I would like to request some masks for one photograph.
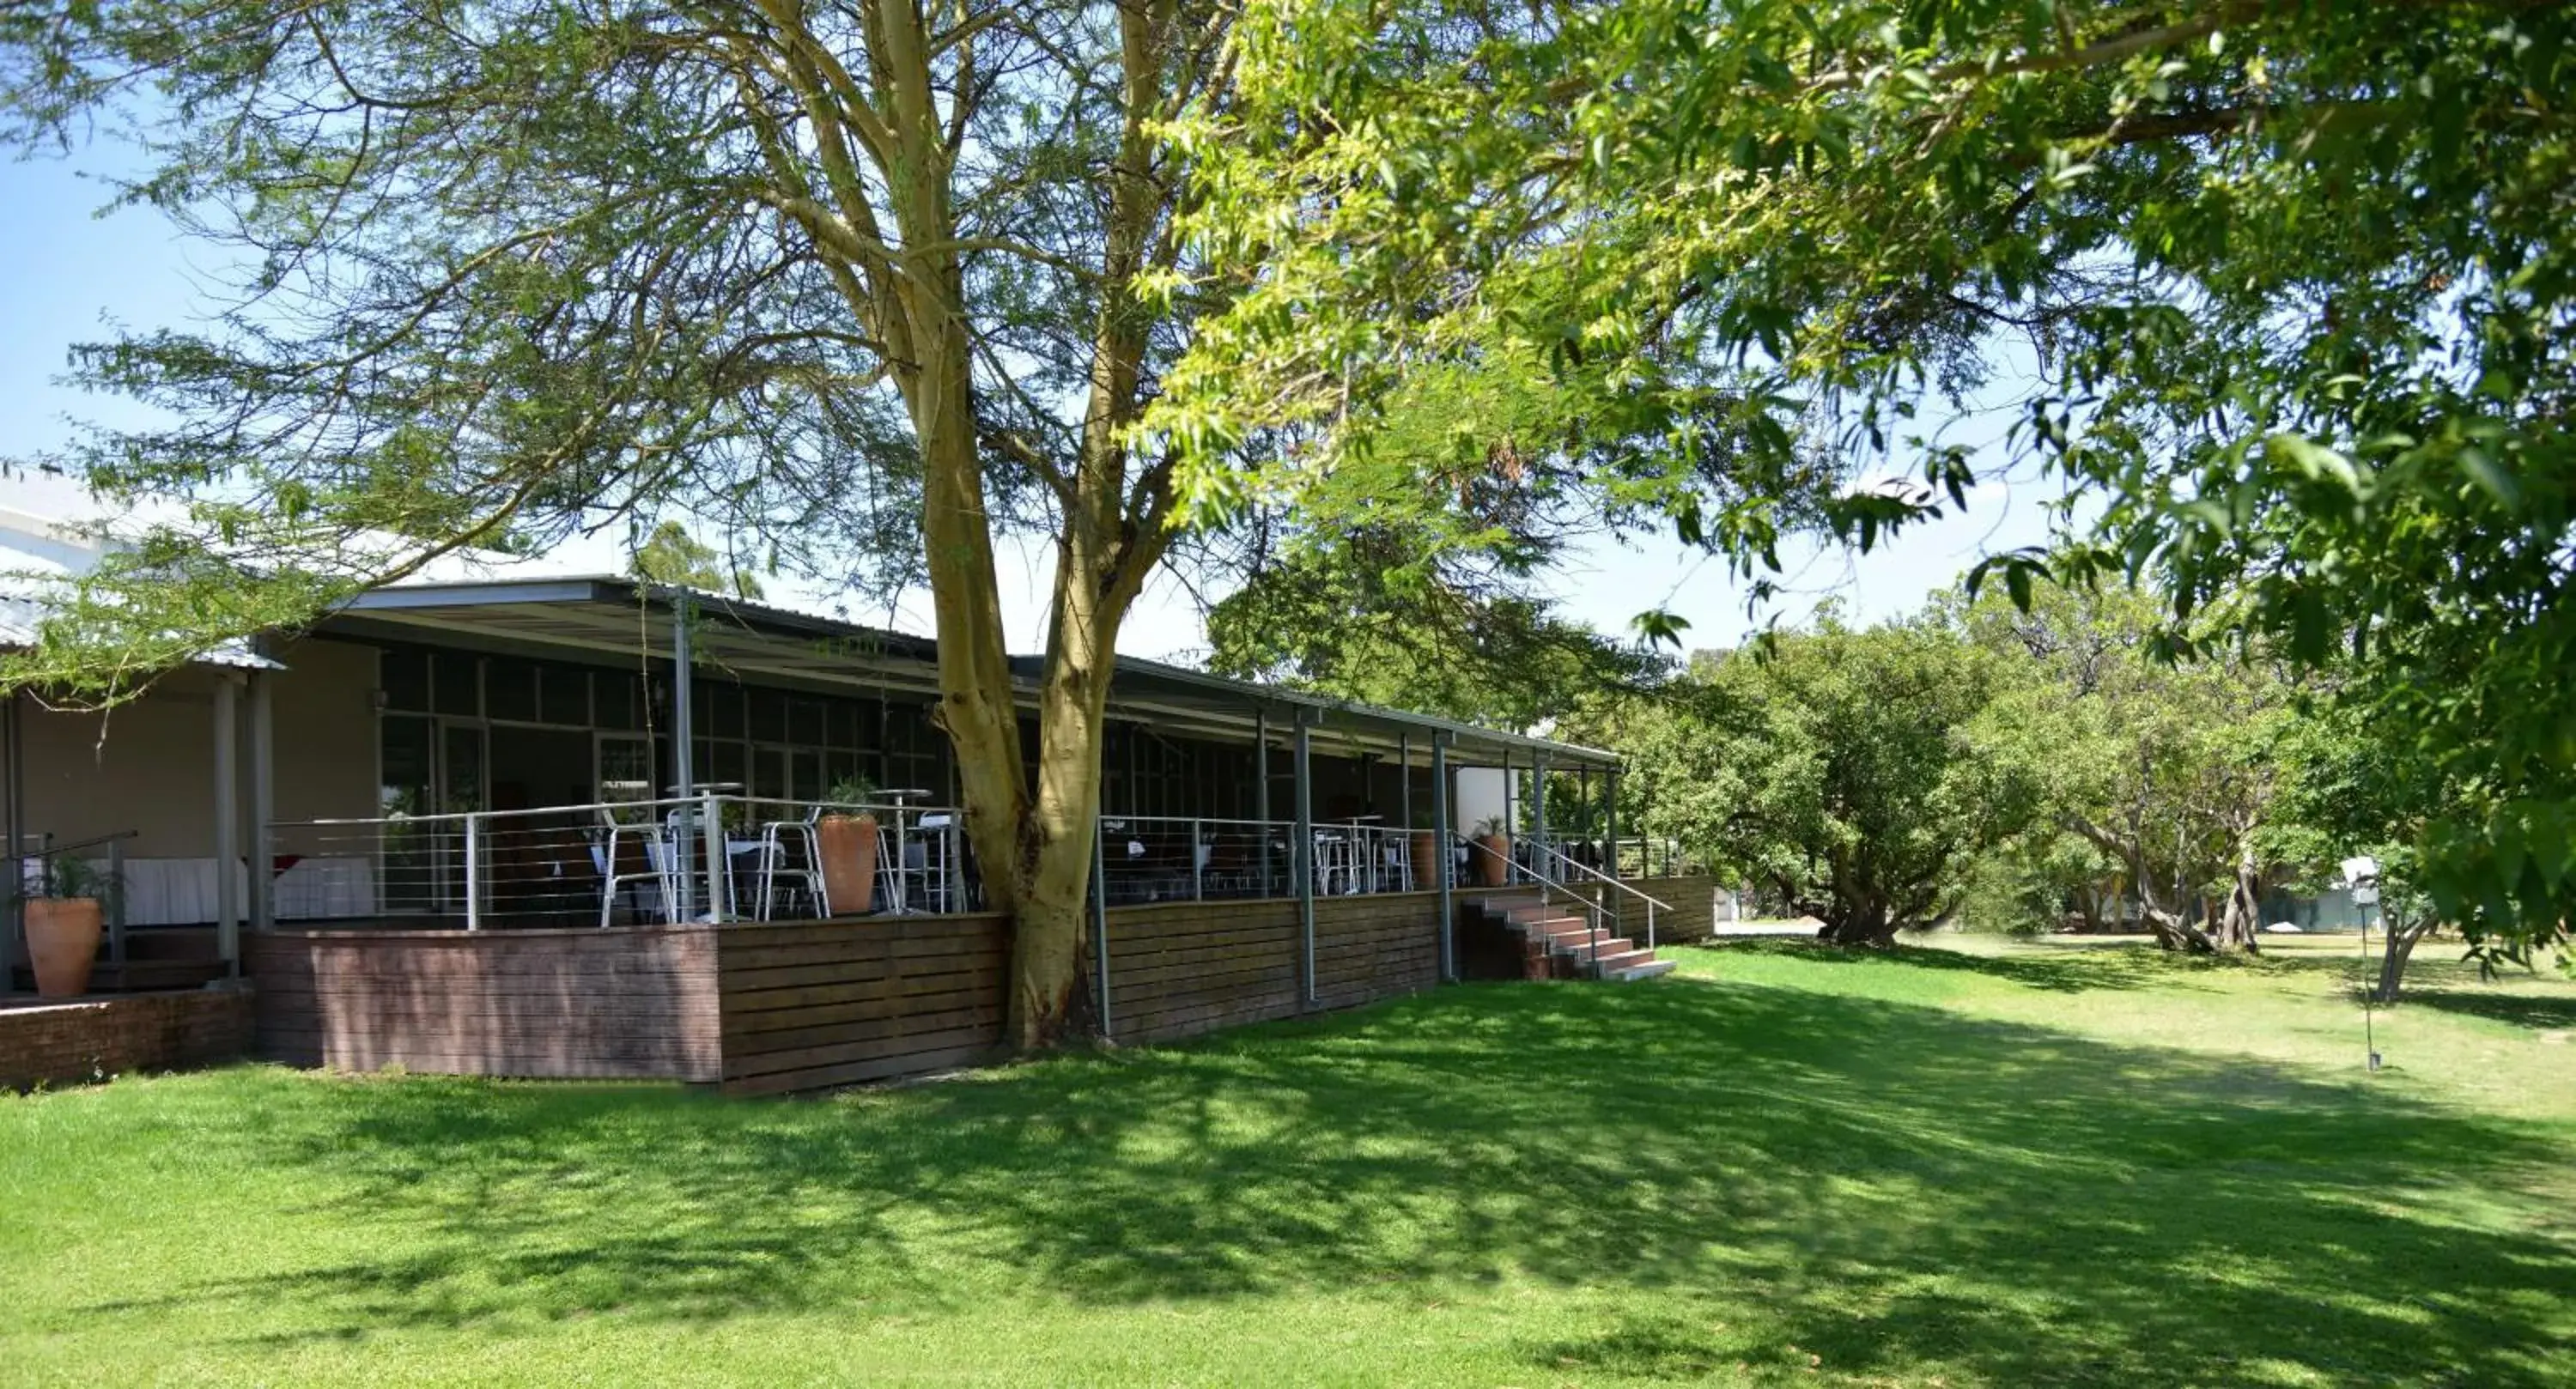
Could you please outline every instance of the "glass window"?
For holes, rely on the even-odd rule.
[[[651,749],[642,737],[602,737],[597,744],[601,783],[598,799],[605,801],[649,800],[655,797]]]
[[[598,671],[592,674],[597,727],[612,730],[635,730],[642,726],[636,676],[625,672]]]
[[[752,687],[747,692],[749,703],[748,713],[750,737],[757,742],[782,742],[787,740],[785,704],[784,696],[775,690]]]
[[[540,669],[541,720],[545,722],[575,727],[590,727],[589,692],[589,671],[580,667],[549,664]]]
[[[430,813],[433,781],[431,721],[425,718],[388,715],[380,722],[380,752],[382,768],[379,814],[386,817]]]
[[[701,780],[713,783],[728,783],[746,787],[750,781],[745,744],[732,740],[696,740],[698,766],[694,769]]]
[[[788,741],[803,747],[821,747],[825,741],[824,722],[824,709],[821,701],[809,698],[791,697],[788,702]]]
[[[701,678],[697,688],[704,692],[700,716],[706,723],[705,731],[709,736],[739,739],[745,736],[745,692],[741,685],[728,681],[711,681]]]
[[[408,648],[391,648],[381,652],[380,681],[385,697],[385,707],[391,710],[425,713],[430,710],[429,663],[427,652]]]
[[[529,722],[535,721],[538,715],[537,672],[533,663],[513,658],[497,657],[487,660],[485,671],[486,716],[495,719]]]
[[[441,714],[465,717],[479,717],[481,712],[479,694],[479,658],[469,655],[442,652],[434,654],[430,660],[435,711]]]

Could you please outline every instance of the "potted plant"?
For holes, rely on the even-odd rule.
[[[77,997],[87,992],[102,936],[105,898],[117,888],[113,876],[81,859],[51,858],[40,861],[41,879],[23,901],[27,945],[40,998]]]
[[[880,793],[874,783],[862,775],[837,780],[828,791],[829,804],[816,823],[817,851],[831,910],[836,915],[865,915],[873,910],[878,852],[879,824],[867,804]]]
[[[1474,856],[1478,881],[1484,887],[1502,887],[1508,882],[1512,844],[1504,819],[1496,816],[1479,821],[1471,829],[1471,840],[1480,850]]]

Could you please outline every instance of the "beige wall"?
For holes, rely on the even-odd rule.
[[[140,699],[103,714],[46,711],[29,702],[22,713],[28,829],[66,843],[129,828],[140,832],[126,852],[145,858],[210,858],[214,851],[214,686],[219,680],[240,678],[242,673],[192,667],[168,674]],[[369,647],[312,639],[290,644],[278,654],[289,669],[271,673],[275,814],[282,820],[371,815],[376,795],[375,651]],[[240,821],[246,849],[250,837],[248,698],[236,700],[243,718]]]

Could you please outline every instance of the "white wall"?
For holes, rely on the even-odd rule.
[[[1507,812],[1508,774],[1500,768],[1482,767],[1465,767],[1454,770],[1455,786],[1451,823],[1458,833],[1466,834],[1482,820],[1504,817]]]
[[[25,762],[25,830],[65,844],[125,830],[138,832],[126,844],[130,917],[136,924],[210,919],[213,911],[215,691],[218,681],[245,679],[240,671],[193,666],[165,674],[140,698],[106,712],[47,711],[28,699],[21,712]],[[308,638],[279,652],[288,669],[262,676],[271,682],[274,812],[280,820],[371,815],[377,798],[376,653],[369,647]],[[235,701],[241,724],[237,745],[241,778],[234,795],[243,852],[252,851],[247,689]]]

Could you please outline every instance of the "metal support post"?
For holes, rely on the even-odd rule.
[[[1270,856],[1271,812],[1266,710],[1256,710],[1255,818],[1259,825],[1256,857],[1258,864],[1260,897],[1271,897],[1272,869]]]
[[[674,794],[683,804],[695,796],[693,733],[693,662],[690,608],[685,589],[667,589],[666,596],[672,619],[673,707],[672,717]],[[695,920],[696,875],[691,860],[695,854],[694,837],[681,831],[687,817],[683,813],[676,822],[666,817],[665,824],[671,826],[669,851],[674,861],[670,866],[678,884],[678,919]]]
[[[1311,799],[1310,725],[1302,713],[1294,728],[1293,762],[1295,789],[1295,826],[1291,857],[1298,895],[1301,938],[1303,998],[1309,1007],[1318,1000],[1315,963],[1314,846]]]
[[[480,813],[468,811],[463,820],[464,905],[465,929],[475,932],[481,928],[480,911],[483,894],[481,860]]]
[[[1456,982],[1458,975],[1455,962],[1453,937],[1454,925],[1453,874],[1455,855],[1451,825],[1451,802],[1447,753],[1448,736],[1435,734],[1432,746],[1433,800],[1436,844],[1435,873],[1439,895],[1439,936],[1441,976],[1444,981]]]
[[[239,829],[240,789],[238,770],[238,685],[235,677],[229,671],[218,676],[213,699],[215,808],[214,841],[217,950],[229,976],[240,974],[240,893],[242,857]]]
[[[706,793],[701,800],[700,829],[706,859],[707,921],[720,923],[728,917],[730,861],[718,798],[714,793]]]
[[[255,931],[273,930],[275,923],[274,881],[276,847],[273,839],[274,805],[274,734],[272,704],[273,673],[256,670],[249,675],[249,745],[252,849],[249,879],[251,928]]]
[[[1092,875],[1092,898],[1094,922],[1094,966],[1097,1012],[1100,1035],[1104,1038],[1112,1036],[1110,969],[1110,955],[1107,934],[1104,839],[1099,816],[1093,816],[1094,839],[1094,859]]]

